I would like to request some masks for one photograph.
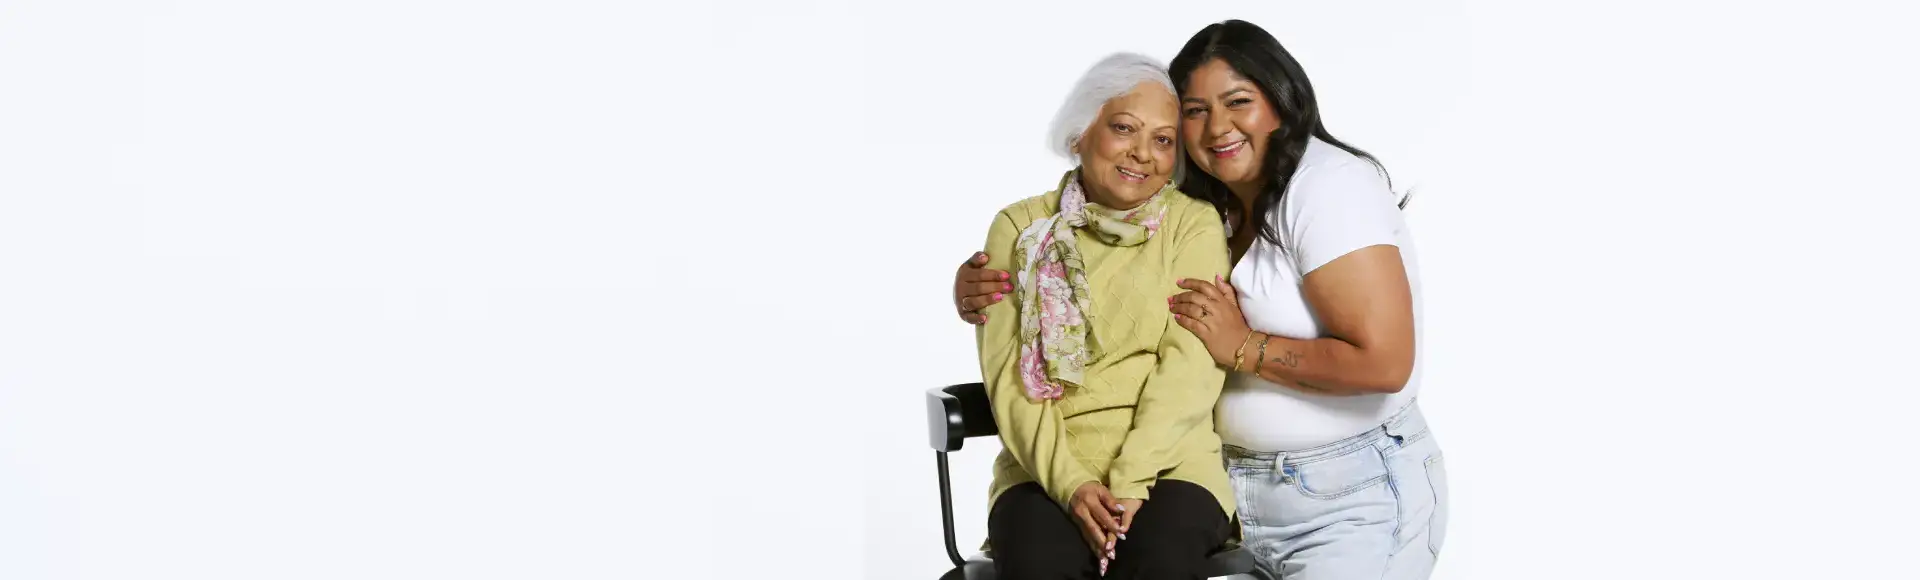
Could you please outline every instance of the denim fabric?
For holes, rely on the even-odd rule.
[[[1223,455],[1237,498],[1244,545],[1260,562],[1255,577],[1276,580],[1415,580],[1428,578],[1446,536],[1447,498],[1445,467],[1442,454],[1415,401],[1379,427],[1334,443],[1300,451],[1256,452],[1227,445]]]

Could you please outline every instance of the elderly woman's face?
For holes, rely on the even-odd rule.
[[[1081,173],[1090,201],[1115,209],[1129,209],[1146,201],[1166,184],[1174,171],[1177,142],[1178,104],[1174,96],[1164,87],[1154,83],[1142,83],[1128,93],[1107,102],[1080,141],[1077,149],[1081,157]]]

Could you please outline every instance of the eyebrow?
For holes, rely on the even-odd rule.
[[[1118,111],[1110,115],[1107,119],[1112,120],[1117,117],[1126,117],[1137,123],[1146,124],[1146,120],[1132,113],[1124,111]],[[1148,131],[1177,130],[1176,125],[1161,125],[1161,126],[1149,128]]]
[[[1251,92],[1251,90],[1243,87],[1235,87],[1219,94],[1217,98],[1224,99],[1236,93],[1245,92]],[[1189,102],[1204,103],[1205,101],[1198,97],[1187,97],[1182,99],[1183,102]]]

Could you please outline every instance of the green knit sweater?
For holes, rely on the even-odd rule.
[[[976,329],[981,367],[1004,449],[995,462],[989,504],[1013,485],[1038,481],[1063,508],[1080,485],[1090,481],[1106,484],[1118,499],[1150,499],[1150,489],[1160,478],[1194,482],[1212,492],[1229,518],[1235,506],[1221,456],[1221,442],[1214,431],[1212,410],[1226,378],[1197,337],[1174,322],[1166,300],[1182,291],[1175,283],[1182,278],[1211,280],[1229,275],[1229,254],[1219,214],[1211,205],[1171,190],[1168,212],[1154,238],[1133,247],[1115,247],[1083,232],[1076,238],[1084,256],[1092,299],[1091,331],[1099,348],[1086,370],[1085,387],[1068,389],[1059,400],[1035,402],[1027,398],[1017,373],[1018,306],[1012,296],[983,310],[989,321]],[[1059,190],[1012,204],[997,215],[987,237],[988,268],[1011,271],[1018,234],[1030,224],[1058,212]]]

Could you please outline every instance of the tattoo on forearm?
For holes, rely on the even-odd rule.
[[[1301,360],[1299,354],[1290,350],[1280,355],[1269,359],[1273,362],[1291,368],[1297,368]]]

